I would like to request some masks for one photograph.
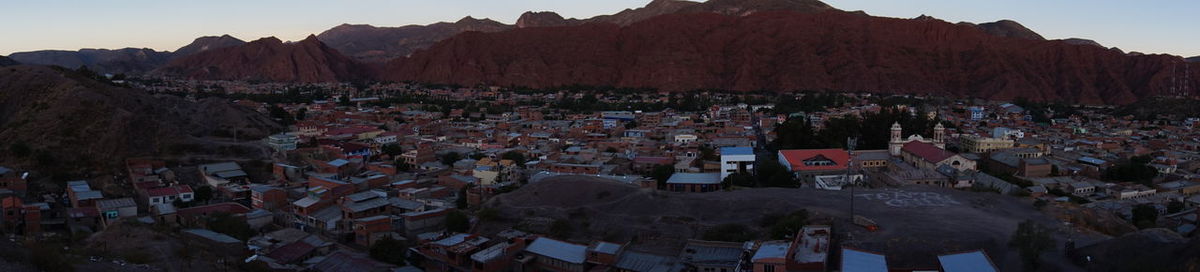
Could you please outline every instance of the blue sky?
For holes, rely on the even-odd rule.
[[[0,17],[0,56],[21,51],[52,49],[146,47],[158,50],[175,50],[199,36],[229,34],[247,41],[273,35],[284,40],[298,40],[342,23],[369,24],[380,26],[395,26],[457,20],[468,15],[512,24],[523,11],[553,10],[566,17],[590,17],[645,5],[649,0],[353,0],[329,1],[297,0],[211,0],[199,1],[165,0],[76,1],[58,0],[0,0],[4,15]],[[924,14],[952,22],[985,22],[1012,18],[1050,39],[1077,37],[1093,39],[1106,46],[1148,53],[1166,53],[1187,56],[1200,55],[1200,14],[1200,0],[1133,1],[1095,0],[826,0],[829,4],[844,10],[862,10],[877,16],[909,18]]]

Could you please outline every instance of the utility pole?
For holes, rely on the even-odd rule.
[[[849,187],[850,185],[850,218],[853,222],[855,216],[854,211],[854,196],[855,198],[854,190],[855,186],[853,183],[851,172],[854,166],[853,161],[853,151],[855,150],[857,139],[856,137],[848,137],[847,140],[848,157],[847,162],[847,168],[844,180]]]

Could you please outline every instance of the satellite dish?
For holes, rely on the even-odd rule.
[[[29,174],[29,172],[24,172],[21,177],[22,180],[28,179],[27,178]]]

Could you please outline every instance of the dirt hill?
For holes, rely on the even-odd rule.
[[[172,60],[168,65],[155,71],[156,74],[194,79],[213,80],[258,80],[280,82],[325,82],[352,81],[371,77],[370,69],[341,54],[336,50],[327,46],[315,37],[311,35],[302,41],[286,43],[272,36],[241,45],[211,50]]]
[[[243,154],[248,157],[261,156],[263,147],[223,142],[236,133],[240,139],[260,139],[283,128],[263,114],[247,108],[216,99],[192,102],[175,96],[151,95],[140,90],[116,87],[90,79],[81,74],[64,69],[40,66],[21,65],[0,68],[0,139],[6,139],[0,147],[0,165],[77,173],[84,170],[121,164],[125,157],[150,155],[159,156],[209,154]]]

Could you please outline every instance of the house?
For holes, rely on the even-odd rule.
[[[190,202],[194,200],[194,193],[189,185],[177,185],[175,186],[157,188],[146,190],[144,202],[150,205],[174,203],[177,200],[183,202]]]
[[[195,241],[194,245],[202,248],[205,252],[209,252],[223,256],[232,257],[239,260],[245,257],[249,252],[242,241],[230,236],[205,229],[185,229],[180,231],[182,235],[190,241]]]
[[[406,239],[392,231],[392,223],[391,216],[385,215],[378,215],[376,216],[367,217],[352,220],[353,224],[353,231],[355,235],[355,243],[365,247],[370,247],[376,242],[385,238],[400,240]]]
[[[232,182],[239,183],[245,183],[249,182],[249,177],[236,162],[224,162],[222,163],[206,164],[198,166],[203,179],[208,186],[218,187],[221,185]]]
[[[251,193],[251,202],[252,208],[271,210],[275,210],[285,207],[287,204],[287,194],[282,188],[266,185],[256,185],[250,187]]]
[[[888,272],[889,270],[885,255],[844,247],[843,246],[841,253],[842,258],[841,263],[841,271],[846,272]]]
[[[850,157],[849,153],[844,150],[838,149],[808,149],[804,150],[782,150],[778,151],[778,160],[784,167],[793,173],[804,182],[815,182],[815,176],[838,174],[844,174],[848,168]]]
[[[756,160],[756,158],[752,147],[724,147],[719,150],[721,161],[721,180],[734,173],[752,173],[753,169],[753,165]]]
[[[412,249],[413,252],[423,257],[419,265],[426,271],[467,271],[472,270],[473,261],[471,258],[476,252],[485,246],[491,239],[477,235],[457,233],[447,236],[441,238]]]
[[[960,253],[948,254],[938,256],[938,261],[941,267],[941,271],[948,272],[995,272],[999,270],[984,251],[980,250],[974,250]]]
[[[0,189],[5,189],[17,192],[23,192],[27,190],[27,183],[25,179],[26,178],[24,174],[19,174],[15,171],[6,167],[0,166]]]
[[[587,262],[596,265],[611,265],[616,262],[617,256],[620,253],[622,246],[618,244],[601,241],[597,241],[590,244],[587,251]]]
[[[72,207],[94,207],[97,200],[103,199],[103,194],[99,191],[93,191],[90,187],[87,181],[79,180],[81,181],[72,181],[67,183],[68,190],[67,191]]]
[[[722,180],[720,179],[721,173],[674,173],[666,182],[666,190],[674,192],[708,192],[723,190]]]
[[[581,272],[586,270],[586,262],[587,246],[573,244],[545,237],[539,237],[532,242],[524,251],[530,255],[516,261],[527,264],[532,264],[530,271],[538,271]]]
[[[788,241],[782,240],[766,241],[761,243],[751,258],[754,272],[782,272],[787,271],[787,254],[791,245]]]
[[[668,256],[663,256],[639,252],[629,251],[623,251],[620,255],[615,263],[611,266],[617,272],[673,272],[678,262],[676,258]]]
[[[97,201],[97,205],[98,211],[106,223],[121,218],[134,217],[138,215],[138,207],[133,198],[119,198],[117,199],[106,199]]]
[[[376,261],[363,254],[355,253],[343,250],[338,250],[326,256],[320,261],[314,264],[309,268],[311,271],[324,272],[354,271],[365,272],[384,272],[391,271],[396,266]]]
[[[693,240],[689,240],[680,254],[679,259],[682,264],[697,271],[735,271],[741,264],[744,252],[743,243]]]
[[[803,227],[792,243],[789,250],[787,264],[787,271],[826,271],[829,256],[828,251],[830,246],[831,236],[831,227],[827,225],[811,225]]]

